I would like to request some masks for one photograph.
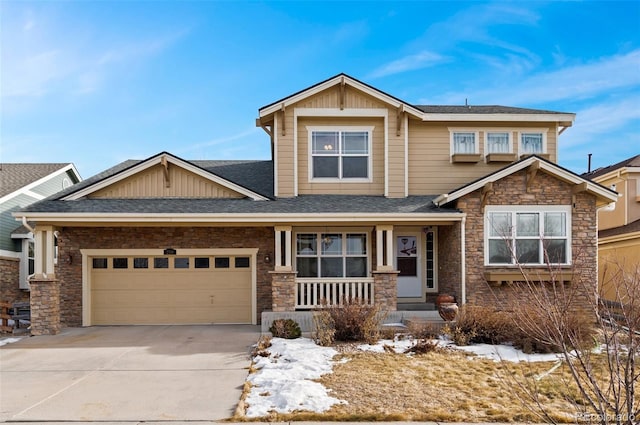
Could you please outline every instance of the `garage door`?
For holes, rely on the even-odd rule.
[[[218,323],[252,323],[252,283],[251,256],[133,256],[97,256],[89,259],[91,286],[91,316],[93,325],[142,324],[195,324]]]

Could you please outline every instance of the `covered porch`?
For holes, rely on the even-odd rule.
[[[464,250],[465,214],[450,214],[446,217],[425,218],[421,220],[375,223],[334,222],[323,225],[275,225],[274,269],[270,272],[272,279],[272,312],[304,312],[328,306],[340,305],[349,300],[358,300],[366,304],[378,304],[390,312],[403,311],[435,313],[435,301],[439,293],[453,294],[459,303],[464,303]]]

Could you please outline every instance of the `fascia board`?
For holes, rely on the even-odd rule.
[[[79,175],[73,164],[67,164],[67,165],[41,178],[22,187],[17,190],[6,195],[0,198],[0,204],[1,204],[16,196],[23,194],[30,196],[29,192],[35,187],[40,185],[48,180],[66,172],[69,170],[73,170],[79,178]]]
[[[267,198],[220,177],[199,168],[170,154],[163,152],[147,160],[135,165],[120,173],[113,175],[83,189],[66,196],[61,200],[76,200],[95,192],[119,181],[123,180],[136,174],[160,163],[164,155],[167,155],[171,162],[206,179],[216,183],[256,200],[267,200]]]
[[[571,126],[575,120],[575,114],[511,114],[507,113],[499,114],[470,114],[438,113],[422,113],[422,121],[453,121],[498,122],[559,122],[566,126]]]
[[[61,223],[72,222],[95,223],[222,223],[291,223],[320,222],[335,223],[348,221],[349,222],[409,222],[419,221],[424,222],[449,221],[460,221],[467,215],[463,213],[403,213],[399,214],[361,213],[310,213],[306,214],[286,213],[268,213],[234,214],[225,213],[213,214],[209,213],[193,214],[158,213],[124,213],[120,214],[106,213],[40,213],[16,212],[12,214],[15,218],[27,217],[30,222],[52,222]]]
[[[566,171],[547,162],[539,160],[538,158],[532,157],[519,163],[515,164],[476,182],[456,192],[440,195],[434,200],[434,204],[441,205],[445,202],[450,202],[482,188],[486,183],[495,182],[512,174],[526,168],[536,161],[540,161],[540,165],[541,169],[564,181],[575,184],[586,182],[588,191],[606,199],[610,202],[615,202],[618,198],[618,194],[595,183]]]
[[[364,92],[373,97],[379,100],[396,107],[403,105],[405,111],[417,117],[422,117],[423,113],[419,110],[407,103],[399,101],[396,99],[365,85],[346,76],[338,76],[312,88],[285,99],[284,101],[270,106],[259,111],[259,117],[262,118],[280,110],[283,104],[286,107],[296,103],[306,98],[316,94],[340,83],[343,77],[346,83],[359,90]]]

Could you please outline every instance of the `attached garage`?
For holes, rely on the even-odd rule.
[[[83,325],[203,324],[220,323],[256,323],[255,289],[256,275],[255,267],[257,250],[248,249],[212,250],[193,249],[170,251],[169,255],[162,250],[83,250],[84,269],[87,277],[83,303]]]

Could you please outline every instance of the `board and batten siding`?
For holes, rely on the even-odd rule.
[[[170,164],[169,169],[169,177],[170,185],[166,188],[163,165],[157,165],[150,168],[121,181],[104,188],[90,195],[90,198],[114,198],[118,199],[175,197],[188,198],[199,198],[203,197],[216,198],[242,198],[242,195],[216,183],[199,176],[189,171]]]
[[[487,131],[498,131],[503,130],[512,133],[513,152],[518,153],[518,132],[536,129],[547,130],[547,152],[551,161],[555,162],[557,158],[556,130],[554,125],[534,123],[476,123],[462,122],[458,123],[440,122],[421,122],[414,120],[409,120],[409,195],[430,195],[446,193],[493,172],[505,167],[508,163],[501,162],[489,163],[485,162],[485,139]],[[451,163],[450,128],[457,128],[479,132],[479,152],[482,158],[476,163]]]

